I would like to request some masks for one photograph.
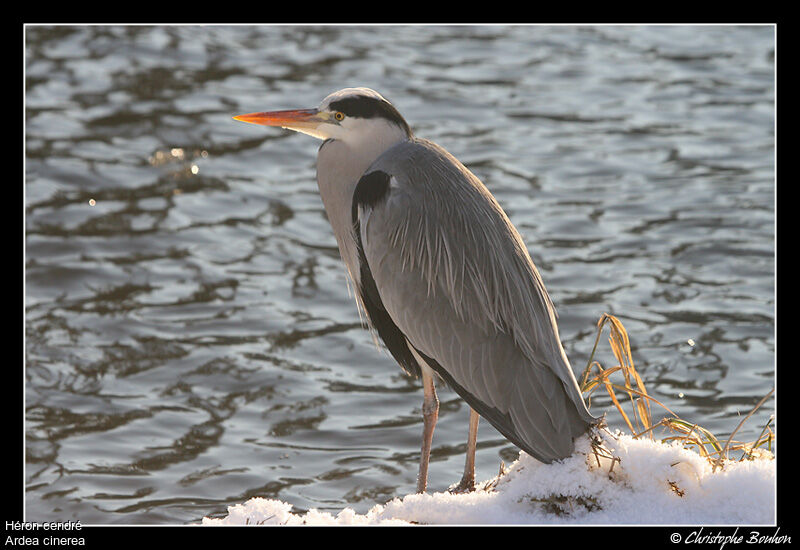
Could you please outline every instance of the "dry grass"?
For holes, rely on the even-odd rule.
[[[734,441],[733,437],[740,428],[769,397],[775,389],[769,391],[739,424],[724,444],[708,430],[698,424],[682,419],[665,405],[649,394],[635,367],[631,353],[628,335],[621,322],[614,316],[604,313],[597,323],[597,335],[591,355],[580,380],[580,387],[588,404],[595,390],[605,389],[635,439],[644,436],[653,439],[655,430],[660,427],[671,435],[661,438],[662,442],[679,441],[685,446],[694,448],[713,465],[714,470],[722,466],[726,460],[732,460],[730,453],[742,450],[741,460],[752,459],[761,453],[755,451],[765,445],[771,453],[775,435],[770,426],[775,417],[771,416],[756,440],[750,442]],[[610,330],[609,341],[612,352],[618,364],[605,370],[594,357],[603,329],[607,324]],[[653,421],[653,407],[659,407],[668,414],[659,420]],[[611,374],[617,374],[616,381],[612,381]]]

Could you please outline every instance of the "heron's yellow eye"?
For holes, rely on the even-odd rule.
[[[345,117],[345,115],[341,112],[335,112],[334,115],[335,120],[340,121],[342,121]]]

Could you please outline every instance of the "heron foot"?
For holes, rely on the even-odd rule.
[[[462,478],[458,485],[450,488],[449,491],[452,494],[463,494],[473,492],[475,491],[475,483],[474,478]]]

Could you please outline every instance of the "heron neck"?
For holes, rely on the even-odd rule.
[[[384,152],[397,143],[410,138],[405,132],[390,132],[371,140],[363,140],[355,144],[339,140],[327,140],[319,149],[317,163],[317,178],[319,190],[328,218],[333,230],[342,258],[353,281],[358,284],[358,256],[352,229],[351,207],[354,190],[360,178],[373,162]]]

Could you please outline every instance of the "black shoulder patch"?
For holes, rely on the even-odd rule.
[[[388,195],[390,175],[381,171],[374,171],[362,177],[356,187],[352,204],[352,217],[359,258],[360,270],[360,282],[358,291],[370,322],[386,346],[390,353],[407,374],[418,377],[422,371],[410,349],[405,336],[390,316],[383,303],[364,251],[358,212],[358,207],[366,205],[373,207]]]
[[[379,202],[385,198],[389,191],[390,180],[391,176],[383,171],[377,170],[364,175],[360,179],[354,191],[353,200],[353,222],[356,223],[357,211],[358,206],[368,206],[373,207]]]

